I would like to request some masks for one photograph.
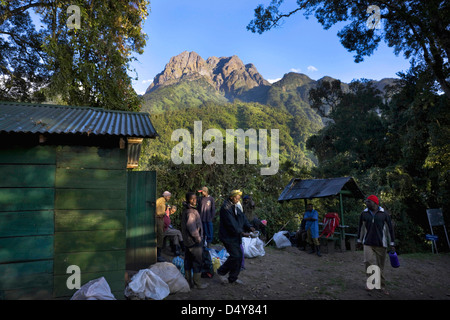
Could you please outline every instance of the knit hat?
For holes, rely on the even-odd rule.
[[[367,200],[370,200],[374,202],[378,205],[379,205],[379,201],[378,197],[375,196],[375,195],[371,195],[367,197]]]

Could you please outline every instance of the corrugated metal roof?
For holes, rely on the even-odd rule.
[[[100,109],[102,108],[65,106],[42,104],[32,104],[8,102],[0,102],[0,132],[15,133],[36,133],[67,134],[110,135],[119,136],[149,138],[154,138],[158,135],[147,113],[130,112]]]
[[[297,199],[306,199],[319,198],[338,195],[341,190],[351,191],[353,197],[364,199],[365,198],[364,193],[361,191],[352,177],[340,177],[342,178],[319,179],[305,179],[305,180],[293,178],[285,188],[278,199],[279,202]]]

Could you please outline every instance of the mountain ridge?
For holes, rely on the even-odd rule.
[[[282,108],[294,115],[301,108],[310,109],[309,90],[318,86],[321,82],[339,80],[326,75],[316,81],[305,74],[294,72],[285,73],[281,79],[273,83],[269,83],[258,71],[253,63],[244,64],[242,60],[236,55],[228,57],[209,57],[205,60],[200,55],[193,51],[185,51],[172,57],[165,66],[164,70],[157,74],[143,96],[144,100],[143,111],[154,112],[161,112],[169,110],[196,107],[210,102],[222,105],[237,99],[244,102],[256,102]],[[380,80],[372,80],[377,89],[382,89],[387,84],[392,84],[395,78],[384,78]],[[349,90],[349,84],[341,82],[341,87],[344,92]],[[306,111],[311,114],[311,109]]]

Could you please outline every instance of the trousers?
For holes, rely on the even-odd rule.
[[[192,269],[194,274],[195,273],[200,273],[202,268],[202,261],[203,247],[200,245],[195,245],[193,246],[185,249],[185,258],[184,263],[185,271],[191,270]]]
[[[240,272],[243,257],[243,253],[241,247],[238,239],[234,241],[228,241],[223,243],[226,249],[229,254],[229,256],[225,262],[217,271],[218,274],[222,276],[229,274],[228,281],[231,283],[237,280]]]
[[[367,268],[371,265],[375,265],[379,267],[380,269],[380,277],[381,275],[380,283],[381,289],[385,289],[385,284],[384,269],[386,257],[387,249],[383,247],[372,246],[364,245],[364,260],[366,271],[367,273]]]

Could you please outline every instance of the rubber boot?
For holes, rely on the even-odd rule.
[[[193,288],[192,277],[192,271],[190,268],[189,270],[185,270],[185,278],[188,283],[190,288]]]
[[[193,279],[194,287],[198,289],[204,289],[209,285],[202,283],[201,278],[201,273],[194,273],[193,275]]]
[[[315,245],[310,245],[311,248],[309,252],[307,253],[311,254],[315,253]]]
[[[320,250],[320,246],[316,246],[316,252],[317,256],[321,257],[322,256]]]
[[[166,261],[161,255],[161,248],[157,248],[157,262],[166,262]]]

